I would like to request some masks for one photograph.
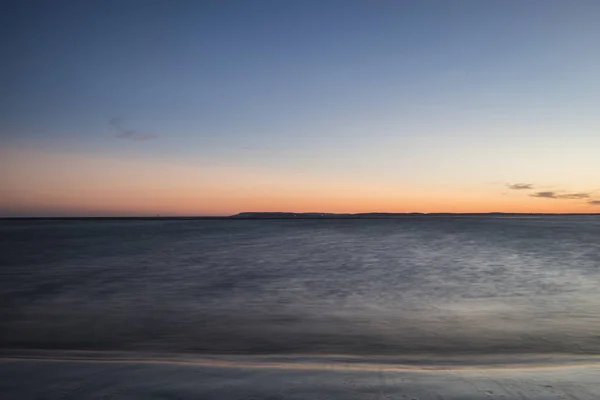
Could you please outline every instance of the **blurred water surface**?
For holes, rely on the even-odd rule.
[[[0,221],[0,348],[121,350],[238,354],[456,355],[529,354],[600,354],[600,218],[592,216],[491,217],[409,217],[392,219],[238,220],[21,221]]]

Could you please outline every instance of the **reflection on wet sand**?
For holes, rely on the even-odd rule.
[[[531,400],[560,399],[597,400],[600,396],[600,363],[579,364],[561,368],[558,364],[541,366],[493,365],[489,366],[413,365],[374,364],[355,362],[322,363],[293,360],[287,362],[263,360],[228,360],[223,358],[181,359],[106,358],[54,359],[46,358],[30,359],[13,357],[0,359],[0,397],[7,400],[36,399],[202,399],[214,400],[253,399],[354,399],[473,400],[477,399],[496,400],[521,399]]]

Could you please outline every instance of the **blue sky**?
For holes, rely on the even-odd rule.
[[[2,46],[0,128],[1,140],[14,155],[22,151],[24,156],[10,165],[12,181],[26,187],[27,179],[16,179],[20,166],[34,152],[77,155],[122,160],[140,159],[157,163],[193,166],[199,163],[232,167],[285,172],[291,176],[303,175],[302,186],[320,178],[356,180],[357,191],[369,180],[411,191],[430,190],[435,197],[480,187],[482,199],[503,192],[505,183],[523,181],[547,188],[592,192],[600,187],[592,172],[600,169],[594,149],[600,147],[599,118],[600,84],[596,71],[600,62],[600,2],[590,1],[145,1],[6,1],[2,7]],[[382,206],[392,204],[389,198],[382,200]]]

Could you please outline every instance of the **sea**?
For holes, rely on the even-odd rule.
[[[15,351],[110,351],[208,355],[389,356],[433,360],[451,357],[454,361],[473,356],[574,357],[600,354],[600,216],[422,216],[372,219],[172,220],[0,220],[0,349]]]

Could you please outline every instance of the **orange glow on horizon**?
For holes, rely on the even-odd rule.
[[[287,172],[240,165],[195,164],[191,165],[175,165],[155,160],[137,160],[66,154],[53,154],[22,151],[3,158],[3,171],[11,171],[10,175],[1,177],[6,191],[0,199],[0,210],[11,215],[73,215],[82,216],[105,215],[162,216],[203,215],[229,215],[241,212],[266,212],[270,211],[351,213],[372,212],[421,212],[425,213],[446,212],[458,213],[481,212],[548,213],[589,213],[600,212],[600,207],[590,206],[583,200],[548,199],[534,198],[521,191],[506,191],[503,186],[484,187],[468,190],[450,190],[407,183],[405,187],[392,186],[380,181],[343,175],[329,176],[292,176]]]
[[[383,212],[407,213],[412,212],[433,213],[440,212],[463,213],[491,212],[524,213],[594,213],[595,209],[589,206],[562,200],[514,199],[510,201],[489,200],[457,199],[443,202],[422,198],[369,198],[320,196],[311,198],[269,197],[244,195],[227,197],[207,194],[170,192],[168,195],[150,194],[146,197],[109,195],[97,199],[63,196],[54,198],[18,199],[8,207],[23,213],[37,213],[46,210],[48,214],[57,213],[70,213],[74,215],[144,215],[153,216],[157,214],[165,216],[230,215],[242,212],[266,212],[273,211],[296,212],[321,212],[344,213]]]

